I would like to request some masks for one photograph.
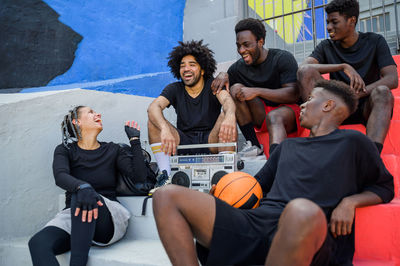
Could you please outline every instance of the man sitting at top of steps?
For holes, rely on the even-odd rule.
[[[269,153],[290,134],[298,137],[299,122],[298,118],[300,109],[296,103],[299,98],[296,74],[298,67],[296,60],[290,52],[280,49],[264,48],[266,32],[264,24],[259,19],[247,18],[238,22],[235,27],[237,52],[243,57],[230,66],[227,73],[221,72],[215,79],[211,87],[216,92],[225,87],[230,87],[230,93],[236,104],[236,116],[239,127],[246,140],[246,145],[239,153],[242,158],[252,158],[263,155],[263,148],[257,138],[255,130],[269,133]]]
[[[316,81],[322,79],[321,74],[330,73],[330,79],[340,80],[348,84],[355,92],[359,102],[356,112],[343,122],[343,124],[356,124],[361,123],[366,125],[366,133],[376,145],[381,152],[384,141],[389,128],[394,102],[390,89],[398,87],[398,78],[396,65],[392,57],[387,43],[382,36],[371,32],[363,33],[355,30],[359,14],[359,4],[357,0],[332,0],[325,8],[327,15],[327,28],[330,38],[321,42],[299,68],[298,77],[302,97],[304,101],[307,99]]]
[[[262,169],[255,175],[266,194],[258,208],[249,210],[237,209],[210,195],[179,186],[169,185],[157,191],[153,196],[153,209],[160,238],[173,265],[198,265],[197,255],[203,265],[263,265],[351,265],[354,252],[354,214],[357,207],[389,202],[394,196],[393,177],[387,170],[380,157],[377,148],[369,138],[358,131],[338,129],[339,125],[356,109],[356,99],[349,86],[342,82],[322,80],[316,83],[308,101],[301,105],[300,121],[303,127],[310,129],[310,136],[306,138],[288,138],[278,145]],[[193,236],[197,241],[197,254],[193,240]]]
[[[154,189],[149,193],[151,194],[159,187],[170,182],[170,156],[176,154],[177,144],[199,144],[225,142],[235,142],[237,137],[235,110],[235,105],[227,90],[221,90],[218,94],[213,94],[210,87],[213,80],[213,74],[216,69],[216,62],[213,57],[213,52],[200,41],[189,41],[174,47],[169,56],[168,64],[173,75],[180,81],[169,84],[151,104],[148,109],[148,128],[150,144],[161,173],[157,178],[157,182]],[[176,128],[164,118],[162,111],[171,105],[174,107],[177,115],[177,124]],[[215,153],[219,150],[215,148],[190,150],[189,153]],[[221,105],[223,110],[221,113]]]

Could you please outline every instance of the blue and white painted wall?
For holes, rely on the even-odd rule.
[[[20,88],[22,92],[26,92],[72,88],[78,87],[103,91],[118,92],[143,96],[156,97],[164,86],[174,80],[167,66],[168,52],[182,40],[185,0],[107,0],[101,1],[91,0],[83,1],[73,0],[69,1],[57,0],[5,0],[3,8],[6,12],[0,12],[0,34],[5,41],[0,46],[0,51],[6,56],[0,59],[0,89]]]

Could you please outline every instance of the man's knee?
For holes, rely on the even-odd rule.
[[[267,126],[283,125],[284,121],[284,118],[282,114],[278,112],[274,111],[270,111],[266,116],[266,120]]]
[[[385,106],[393,106],[394,100],[393,95],[388,87],[383,85],[381,85],[377,87],[371,92],[370,98],[371,97],[372,104],[374,104],[379,103]]]
[[[295,121],[295,114],[291,108],[287,107],[281,107],[279,108],[274,110],[270,112],[266,115],[266,123],[268,128],[272,126],[281,126],[288,130],[292,130],[292,123],[294,127]]]
[[[236,93],[245,85],[238,83],[233,84],[230,88],[230,94],[233,99],[236,100]]]
[[[293,200],[288,203],[285,209],[285,218],[292,222],[300,229],[308,231],[312,231],[318,228],[322,227],[326,227],[326,219],[324,214],[322,210],[318,205],[311,201],[303,198],[299,198]]]
[[[168,185],[159,189],[154,193],[152,197],[153,199],[153,207],[155,211],[159,211],[157,210],[162,209],[167,205],[173,205],[176,200],[177,196],[181,193],[178,191],[182,188],[181,187],[174,185]]]
[[[306,64],[307,65],[301,65],[298,69],[297,73],[297,77],[298,81],[302,82],[303,80],[307,80],[316,75],[320,75],[318,71],[310,65]]]

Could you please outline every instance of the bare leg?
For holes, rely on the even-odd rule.
[[[221,125],[225,117],[224,113],[222,111],[209,135],[208,139],[208,143],[222,143],[222,142],[219,138],[219,133]],[[235,151],[235,148],[233,147],[228,147],[224,148],[210,148],[211,153],[215,153],[223,151]],[[237,138],[237,132],[232,141],[232,142],[236,142]]]
[[[277,143],[278,144],[282,142],[287,136],[287,133],[291,133],[297,129],[296,120],[295,114],[293,110],[289,107],[282,106],[282,107],[276,109],[268,113],[266,117],[268,131],[269,133],[269,144]]]
[[[197,256],[193,239],[195,237],[199,243],[205,247],[209,247],[211,242],[213,229],[215,220],[215,201],[213,197],[205,193],[174,185],[169,185],[156,191],[153,197],[153,209],[158,231],[160,238],[172,264],[175,265],[198,265]]]
[[[327,231],[327,224],[325,216],[322,210],[314,203],[306,199],[295,199],[288,203],[283,212],[280,218],[277,232],[272,242],[266,261],[265,265],[280,265],[284,266],[295,265],[301,266],[310,265],[314,255],[321,247],[326,237]]]
[[[241,126],[247,124],[251,122],[259,128],[265,119],[265,111],[264,106],[261,99],[258,97],[252,100],[243,102],[236,99],[235,95],[237,89],[243,86],[242,84],[235,84],[230,88],[232,99],[234,100],[236,107],[236,113],[237,123]]]
[[[321,75],[318,71],[313,68],[306,65],[302,65],[304,66],[300,66],[297,73],[297,77],[300,90],[300,95],[302,100],[305,101],[307,100],[310,94],[314,87],[315,82],[319,80],[323,79]]]
[[[149,119],[148,122],[148,129],[149,143],[151,144],[161,142],[161,132]],[[168,125],[174,137],[177,141],[177,143],[180,143],[180,139],[179,134],[174,126],[168,122]]]
[[[383,144],[390,126],[391,116],[394,104],[393,96],[389,88],[385,86],[379,86],[373,90],[370,95],[368,104],[364,110],[364,117],[368,117],[366,131],[367,135],[372,141],[377,142]]]

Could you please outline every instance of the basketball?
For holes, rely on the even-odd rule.
[[[248,209],[257,208],[263,195],[261,186],[255,178],[249,174],[242,172],[237,171],[224,175],[218,182],[215,187],[214,196],[226,202],[232,206],[236,208],[243,209]]]

